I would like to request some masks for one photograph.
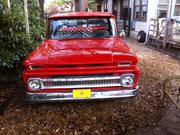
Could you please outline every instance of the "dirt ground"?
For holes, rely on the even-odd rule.
[[[26,102],[23,94],[24,88],[22,82],[20,81],[17,83],[6,86],[1,85],[0,94],[0,134],[11,134],[15,135],[36,134],[51,134],[77,135],[81,134],[90,135],[90,134],[95,135],[113,135],[133,135],[137,128],[143,128],[151,126],[155,126],[160,120],[166,109],[162,101],[162,86],[163,80],[167,77],[171,75],[175,75],[180,74],[180,61],[167,55],[158,52],[151,49],[146,48],[143,44],[136,43],[136,41],[129,39],[127,42],[134,52],[138,55],[139,59],[139,65],[141,73],[139,84],[140,86],[140,94],[136,98],[123,100],[122,99],[98,101],[65,102],[61,103],[35,104],[31,105]]]

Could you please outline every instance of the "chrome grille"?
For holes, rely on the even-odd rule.
[[[76,77],[61,77],[55,78],[41,79],[42,87],[42,89],[51,89],[68,88],[89,88],[102,87],[106,87],[121,86],[120,81],[121,76],[82,76],[78,76]]]

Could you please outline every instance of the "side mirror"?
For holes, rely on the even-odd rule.
[[[126,34],[124,30],[122,30],[119,34],[119,35],[121,38],[125,38],[126,36]]]

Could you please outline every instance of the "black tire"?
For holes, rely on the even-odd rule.
[[[140,43],[144,43],[146,39],[146,33],[143,31],[139,31],[137,37],[137,41]]]

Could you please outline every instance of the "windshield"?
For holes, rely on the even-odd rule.
[[[76,19],[65,19],[51,20],[50,23],[48,33],[48,38],[51,39],[64,39],[81,38],[107,38],[111,37],[115,35],[113,19],[109,18],[88,18],[78,19],[74,18]]]

